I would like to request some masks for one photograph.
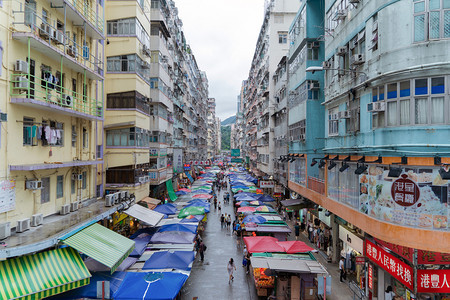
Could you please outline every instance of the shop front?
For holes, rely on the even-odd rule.
[[[373,242],[366,240],[366,244],[365,255],[368,259],[367,267],[367,284],[366,295],[368,295],[368,299],[377,299],[381,300],[385,299],[385,294],[392,290],[394,300],[415,300],[416,298],[413,293],[414,289],[414,271],[413,267],[406,263],[396,256],[388,252],[381,246],[377,245]]]
[[[341,255],[344,259],[344,265],[346,270],[347,278],[348,279],[357,283],[357,286],[364,287],[365,272],[364,271],[364,265],[362,261],[363,257],[364,249],[364,241],[361,237],[357,235],[356,230],[350,231],[350,228],[347,228],[342,225],[339,225],[339,238],[341,246]]]

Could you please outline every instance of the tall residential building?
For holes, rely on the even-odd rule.
[[[263,24],[260,31],[250,70],[248,79],[245,83],[245,98],[244,111],[246,122],[246,154],[250,160],[250,167],[259,175],[273,175],[273,161],[275,157],[275,141],[273,128],[275,118],[271,116],[275,113],[276,96],[279,100],[279,94],[275,94],[275,82],[271,79],[274,76],[281,58],[286,55],[289,49],[288,36],[288,29],[299,8],[299,1],[289,0],[274,0],[267,2]]]
[[[207,129],[208,134],[207,145],[207,154],[208,152],[207,158],[210,159],[214,158],[214,157],[217,153],[216,135],[217,135],[216,131],[216,127],[215,120],[216,120],[215,113],[215,106],[216,108],[215,98],[209,98],[208,101],[208,115],[207,120],[208,118]]]

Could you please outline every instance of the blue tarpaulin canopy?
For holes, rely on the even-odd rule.
[[[263,195],[256,200],[258,200],[264,202],[271,202],[275,201],[275,199],[269,195],[265,194]]]
[[[196,233],[197,231],[197,225],[181,224],[177,223],[179,224],[170,224],[161,226],[158,232],[173,231],[187,232]]]
[[[245,217],[242,222],[245,224],[248,223],[258,223],[256,224],[265,223],[267,221],[264,217],[257,215],[249,215]]]
[[[178,196],[186,195],[188,193],[184,191],[178,191],[174,193]]]
[[[206,215],[193,215],[192,218],[186,218],[182,219],[179,223],[197,223],[201,221],[205,216]]]
[[[176,206],[171,203],[166,203],[168,204],[159,205],[153,209],[155,211],[163,214],[170,215],[176,214],[177,208],[176,210]]]
[[[251,201],[258,200],[258,196],[257,198],[255,194],[255,197],[247,195],[243,195],[245,196],[241,196],[234,198],[238,201]]]
[[[137,237],[134,239],[133,239],[135,243],[135,248],[131,254],[129,255],[133,257],[138,257],[142,255],[146,248],[150,240],[152,235],[144,235],[141,237]]]
[[[158,252],[155,252],[145,263],[142,269],[145,270],[170,269],[174,269],[187,270],[191,269],[191,263],[194,261],[195,257],[194,251],[175,251],[171,252],[167,251],[162,251]]]
[[[169,300],[175,299],[188,277],[187,275],[176,273],[154,273],[128,272],[126,275],[121,286],[114,294],[113,298],[116,300],[133,300],[137,299],[148,300]]]
[[[194,233],[187,232],[171,231],[168,231],[164,232],[158,232],[153,235],[151,239],[152,244],[153,243],[172,244],[189,244],[193,243],[195,237]]]

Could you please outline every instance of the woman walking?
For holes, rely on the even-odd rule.
[[[229,263],[228,261],[227,269],[229,276],[229,285],[234,279],[233,273],[236,269],[236,266],[234,264],[233,258],[230,258]]]

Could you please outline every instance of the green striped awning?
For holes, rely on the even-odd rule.
[[[70,247],[48,251],[32,255],[23,256],[3,261],[0,262],[0,299],[41,299],[80,287],[89,284],[91,275],[86,267],[77,251],[71,248]]]
[[[112,274],[122,262],[133,250],[135,246],[135,242],[112,231],[107,228],[96,223],[91,225],[63,240],[64,243],[70,246],[110,268]]]

